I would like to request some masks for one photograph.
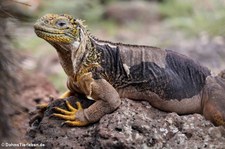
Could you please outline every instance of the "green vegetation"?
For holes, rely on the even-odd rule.
[[[197,35],[203,31],[207,31],[208,34],[212,36],[217,35],[225,35],[225,30],[224,26],[225,18],[225,1],[223,0],[212,0],[214,1],[207,0],[203,1],[189,0],[166,0],[166,1],[160,4],[160,11],[166,22],[164,22],[168,24],[172,27],[176,29],[181,29],[187,32],[188,34],[193,35]]]

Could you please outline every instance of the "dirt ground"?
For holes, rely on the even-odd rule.
[[[27,142],[26,134],[27,130],[30,126],[29,125],[30,112],[34,111],[37,104],[46,103],[48,103],[50,99],[49,97],[57,97],[58,93],[57,92],[53,86],[46,78],[43,74],[39,73],[31,74],[20,71],[19,73],[18,71],[19,81],[19,88],[20,90],[16,96],[16,101],[15,98],[12,105],[9,105],[14,107],[6,107],[7,111],[4,111],[9,115],[10,119],[10,122],[12,129],[13,136],[12,140],[15,140],[16,143],[23,143]]]

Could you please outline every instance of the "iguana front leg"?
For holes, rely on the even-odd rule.
[[[96,102],[86,109],[82,109],[81,107],[77,109],[74,108],[72,109],[70,104],[67,103],[67,107],[70,107],[68,112],[65,110],[60,108],[56,108],[58,112],[62,113],[63,114],[58,114],[54,113],[52,116],[64,119],[67,120],[63,123],[72,126],[84,126],[91,123],[96,122],[102,118],[105,115],[112,112],[121,104],[121,100],[118,93],[117,92],[112,85],[107,82],[106,80],[102,79],[100,79],[94,80],[91,73],[87,73],[80,77],[80,78],[78,82],[78,86],[82,91],[84,93],[88,96],[96,100]]]

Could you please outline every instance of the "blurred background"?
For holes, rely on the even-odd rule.
[[[7,136],[13,137],[18,141],[26,142],[25,134],[28,128],[29,112],[34,109],[36,104],[44,102],[48,102],[50,95],[56,97],[66,90],[66,76],[58,62],[57,54],[54,48],[46,42],[36,36],[33,29],[33,25],[37,19],[47,13],[69,14],[86,21],[90,32],[97,38],[114,42],[121,42],[131,44],[148,45],[160,47],[164,49],[170,49],[186,55],[198,61],[203,65],[211,69],[215,75],[225,68],[225,0],[63,0],[0,0],[0,79],[0,142]]]
[[[29,71],[35,71],[44,73],[60,92],[65,90],[65,84],[66,78],[58,61],[55,50],[46,42],[35,35],[33,29],[33,25],[36,19],[47,13],[57,13],[61,14],[65,13],[70,14],[77,18],[85,20],[91,33],[99,39],[108,40],[115,42],[122,42],[132,44],[141,44],[154,46],[174,50],[189,56],[199,61],[205,66],[209,67],[216,73],[225,68],[225,47],[224,43],[225,29],[225,0],[149,0],[63,0],[47,0],[43,1],[39,0],[4,0],[13,4],[7,9],[12,9],[16,12],[20,12],[20,15],[16,15],[10,14],[13,21],[9,23],[8,28],[11,33],[13,38],[12,42],[15,49],[20,53],[24,54],[24,58],[22,62],[22,66]]]

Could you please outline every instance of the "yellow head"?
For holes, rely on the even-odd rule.
[[[34,26],[35,32],[39,37],[44,39],[49,42],[54,43],[62,43],[69,44],[75,42],[75,41],[80,42],[82,39],[86,31],[82,21],[78,19],[74,19],[72,16],[65,14],[61,15],[55,14],[48,14],[38,19]]]

